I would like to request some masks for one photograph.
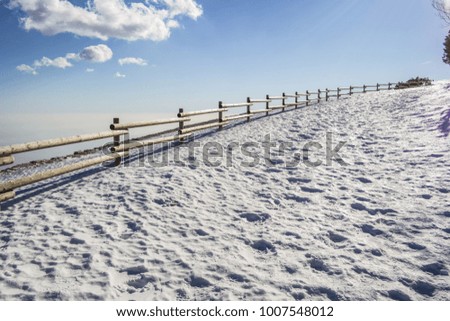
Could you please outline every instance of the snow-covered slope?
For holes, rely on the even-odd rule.
[[[44,182],[19,191],[18,199],[6,203],[0,215],[0,300],[56,299],[159,300],[177,299],[202,300],[218,299],[227,300],[384,300],[388,299],[450,300],[450,156],[449,151],[450,83],[443,81],[431,87],[360,95],[266,118],[200,138],[198,143],[216,142],[226,146],[231,142],[263,142],[267,133],[275,144],[288,143],[284,155],[274,150],[271,167],[262,162],[254,167],[245,167],[241,162],[249,158],[234,149],[232,166],[207,167],[201,160],[201,147],[196,153],[197,165],[191,155],[187,164],[181,166],[170,159],[165,167],[143,166],[136,159],[127,167],[104,170],[94,169],[49,182]],[[349,165],[343,166],[335,162],[330,166],[307,167],[303,162],[294,167],[285,165],[311,141],[324,145],[327,131],[333,134],[333,148],[341,141],[347,141],[340,154]],[[183,161],[188,159],[186,147],[193,142],[169,151],[169,156],[179,150]],[[326,160],[323,151],[311,153],[311,160]]]

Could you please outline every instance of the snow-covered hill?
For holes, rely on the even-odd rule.
[[[98,168],[19,190],[17,199],[6,203],[0,215],[0,300],[93,300],[174,300],[388,300],[450,300],[450,143],[449,139],[450,83],[442,80],[431,87],[360,95],[265,118],[199,138],[195,155],[188,155],[187,146],[194,146],[192,142],[163,153],[169,156],[168,166],[152,166],[145,160],[145,166],[134,157],[128,167],[103,170]],[[242,163],[251,159],[229,143],[255,143],[245,149],[262,154],[268,133],[274,146],[270,165],[262,160],[253,168]],[[331,133],[333,149],[341,141],[346,143],[338,153],[348,165],[342,166],[335,160],[327,167],[325,149],[317,150],[318,145],[305,144],[314,142],[326,146],[327,133]],[[226,146],[221,166],[208,166],[202,160],[202,147]],[[311,146],[310,161],[321,160],[323,164],[315,168],[304,163],[292,164],[295,154],[302,152]],[[178,150],[184,166],[173,160]],[[277,151],[283,141],[286,152]]]

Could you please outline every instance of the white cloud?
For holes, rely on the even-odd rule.
[[[107,61],[111,59],[113,55],[112,50],[107,46],[103,44],[94,46],[90,46],[83,49],[79,54],[71,53],[66,54],[65,57],[59,57],[52,59],[45,57],[39,60],[35,60],[32,66],[24,64],[16,67],[17,70],[26,73],[37,75],[37,69],[45,67],[53,67],[63,69],[74,66],[69,60],[74,61],[78,61],[82,60],[91,62],[102,63]],[[85,71],[90,72],[95,71],[89,68]]]
[[[36,75],[38,74],[36,70],[32,67],[28,65],[24,64],[23,64],[16,67],[17,70],[22,72],[27,73],[34,75]]]
[[[19,20],[25,30],[37,30],[47,35],[55,35],[61,33],[72,33],[76,35],[102,39],[115,38],[124,39],[130,41],[145,39],[156,41],[164,40],[170,37],[171,29],[176,28],[180,25],[175,19],[181,16],[186,16],[195,20],[203,14],[202,7],[193,0],[165,0],[138,2],[119,0],[85,0],[85,6],[79,6],[65,0],[9,0],[10,9],[18,9],[24,13],[24,17]]]
[[[113,53],[111,49],[107,46],[103,44],[102,44],[95,46],[91,46],[84,48],[82,52],[78,55],[82,60],[86,60],[86,61],[103,63],[111,59],[113,55]]]
[[[163,0],[164,3],[168,6],[169,10],[169,16],[172,18],[177,16],[178,15],[186,15],[195,20],[200,16],[202,15],[202,8],[195,1],[189,0]]]
[[[66,54],[65,58],[71,60],[80,60],[79,54],[73,53],[69,53],[67,54]]]
[[[129,57],[125,57],[127,58],[122,58],[118,60],[118,62],[121,66],[129,64],[132,64],[142,66],[146,66],[148,65],[147,61],[141,58]]]
[[[36,60],[33,65],[35,67],[33,68],[49,67],[53,67],[63,69],[74,66],[64,57],[58,57],[54,59],[46,58],[48,57],[43,57],[42,59],[38,60]]]
[[[91,73],[95,71],[95,70],[91,68],[87,68],[86,71],[87,73]]]
[[[61,69],[65,69],[73,66],[68,60],[66,57],[58,57],[54,59],[51,59],[45,56],[39,60],[35,60],[32,66],[24,64],[22,64],[16,67],[17,70],[26,73],[34,75],[38,74],[37,70],[44,67],[53,67]]]
[[[126,76],[126,75],[119,73],[121,72],[116,72],[114,76],[116,77],[114,78],[125,78]]]

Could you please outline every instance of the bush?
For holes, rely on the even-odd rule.
[[[400,82],[396,85],[395,89],[400,89],[417,87],[428,86],[432,85],[432,81],[429,78],[417,77],[416,78],[412,78],[405,82]]]

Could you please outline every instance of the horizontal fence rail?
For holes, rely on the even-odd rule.
[[[10,156],[11,154],[15,154],[27,152],[49,148],[54,147],[97,140],[120,135],[127,134],[128,132],[126,129],[121,131],[111,131],[93,134],[80,135],[76,136],[46,140],[27,143],[0,147],[0,156]]]
[[[217,108],[194,111],[185,111],[181,107],[176,118],[126,123],[120,123],[119,118],[114,118],[109,131],[26,143],[0,147],[0,166],[10,165],[14,163],[14,154],[29,152],[43,149],[104,139],[112,137],[111,154],[93,158],[17,179],[8,181],[0,184],[0,202],[12,199],[16,196],[16,189],[48,179],[111,161],[117,166],[121,163],[123,159],[129,156],[129,151],[156,144],[175,142],[183,143],[195,133],[216,128],[220,130],[234,122],[242,120],[249,122],[254,116],[262,117],[267,116],[278,111],[282,112],[319,104],[323,101],[328,101],[333,98],[340,99],[341,97],[377,91],[409,88],[423,84],[422,82],[392,83],[371,85],[340,87],[333,89],[319,89],[313,92],[307,91],[303,93],[296,92],[292,94],[282,93],[282,95],[266,95],[265,99],[255,99],[248,97],[245,103],[224,103],[220,101]],[[129,140],[129,129],[165,125],[167,124],[178,124],[178,127],[164,130],[133,140]],[[227,114],[234,108],[244,108],[245,112],[234,114]],[[197,117],[209,115],[212,119],[193,122]],[[265,108],[251,109],[256,104],[264,104]],[[275,101],[282,102],[277,104],[271,104]]]
[[[181,121],[189,121],[192,119],[188,118],[175,118],[171,119],[159,120],[154,121],[150,121],[146,122],[146,121],[130,123],[120,124],[111,124],[110,127],[111,130],[123,129],[136,128],[142,127],[157,126],[161,125],[174,123],[178,123]]]
[[[186,117],[198,116],[201,115],[212,114],[220,112],[226,112],[229,110],[225,108],[221,108],[223,109],[213,109],[197,111],[189,112],[181,112],[176,115],[181,118]]]
[[[107,155],[91,159],[62,167],[60,168],[48,170],[31,176],[7,182],[0,185],[0,193],[9,193],[16,188],[35,183],[40,181],[58,176],[65,174],[96,165],[125,156],[125,153],[118,153],[116,154]],[[3,194],[0,194],[0,198],[1,198]]]
[[[259,101],[253,101],[250,103],[244,103],[228,104],[222,104],[222,108],[234,108],[243,107],[252,106],[253,104],[254,103]]]

